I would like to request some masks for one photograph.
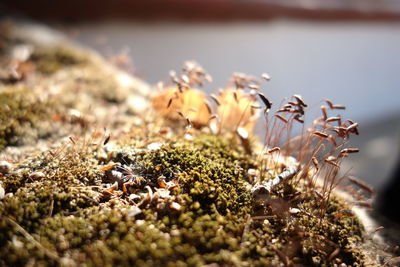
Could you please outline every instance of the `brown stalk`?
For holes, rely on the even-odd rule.
[[[354,177],[350,176],[346,178],[348,179],[348,180],[359,187],[372,195],[375,194],[375,190],[368,185],[362,181]]]

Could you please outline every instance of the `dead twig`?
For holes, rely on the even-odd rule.
[[[294,177],[297,173],[299,169],[298,165],[284,169],[284,171],[276,177],[263,183],[257,183],[252,187],[251,191],[253,195],[257,194],[263,191],[265,191],[269,193],[274,187],[284,181],[286,181]]]

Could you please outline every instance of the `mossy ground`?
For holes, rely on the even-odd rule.
[[[26,45],[20,40],[8,36],[9,32],[4,32],[1,24],[0,29],[0,39],[4,41],[0,54],[0,61],[3,66],[0,70],[0,151],[9,146],[14,146],[33,145],[41,139],[46,139],[52,137],[59,137],[62,129],[62,124],[69,123],[67,113],[66,105],[64,105],[62,95],[52,94],[50,88],[52,86],[46,83],[46,79],[52,74],[63,68],[85,63],[85,59],[80,55],[72,50],[70,51],[61,47],[48,48],[42,47],[35,47],[31,55],[24,62],[12,56],[17,49],[24,50],[16,47]],[[62,119],[59,114],[64,114]]]
[[[0,89],[0,150],[7,146],[22,145],[29,138],[36,140],[49,134],[44,127],[41,127],[42,121],[48,119],[55,110],[54,106],[51,99],[42,100],[38,96],[34,94],[30,88],[23,88],[8,86]]]
[[[126,99],[133,92],[119,86],[115,79],[88,58],[71,50],[58,47],[52,49],[36,47],[27,62],[34,66],[18,79],[0,79],[0,150],[46,139],[50,144],[46,147],[18,158],[11,173],[0,175],[0,184],[7,194],[0,202],[0,266],[81,266],[114,266],[118,265],[155,266],[199,266],[210,264],[225,266],[338,266],[343,263],[349,266],[364,266],[363,254],[355,245],[362,240],[362,228],[346,204],[333,196],[327,203],[321,202],[306,183],[285,183],[275,188],[268,197],[255,200],[250,190],[253,182],[249,169],[261,169],[255,155],[249,155],[233,136],[196,133],[193,141],[186,140],[182,134],[169,130],[168,137],[160,134],[160,120],[151,116],[133,117],[127,113]],[[104,126],[109,121],[113,140],[105,146],[104,139],[98,140],[98,125]],[[7,54],[15,39],[0,35],[4,45],[0,49],[0,59]],[[51,139],[75,134],[83,136],[53,147]],[[129,125],[128,135],[123,132],[127,121]],[[0,155],[6,159],[14,157],[8,153]],[[69,124],[77,124],[79,129],[69,128]]]
[[[114,148],[106,161],[101,155],[102,147],[89,148],[78,144],[68,146],[56,156],[47,153],[27,159],[13,175],[1,178],[2,185],[9,194],[0,204],[0,256],[2,265],[11,266],[18,264],[59,265],[101,265],[105,266],[126,265],[151,266],[198,266],[214,263],[231,266],[274,266],[287,264],[326,266],[343,263],[354,266],[363,266],[362,253],[355,248],[354,243],[361,240],[361,229],[356,219],[345,204],[335,199],[331,200],[325,214],[318,213],[319,204],[311,193],[287,184],[277,188],[264,203],[254,203],[249,189],[250,185],[247,170],[256,167],[255,161],[240,149],[234,148],[229,141],[220,136],[202,135],[191,142],[183,140],[166,142],[160,149],[149,150],[137,140]],[[102,166],[109,164],[109,160],[130,166],[141,180],[125,192],[118,188],[106,199],[102,193],[110,182]],[[16,228],[15,223],[27,231],[41,246],[34,243]],[[159,182],[159,177],[164,177],[166,182],[174,182],[174,186],[164,189]],[[38,169],[43,174],[37,181],[28,173]],[[289,214],[289,208],[297,208],[302,211],[298,214]],[[132,213],[132,206],[138,206],[141,211]],[[130,195],[140,196],[132,202]],[[337,255],[330,256],[338,249]]]

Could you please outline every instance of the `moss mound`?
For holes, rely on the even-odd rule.
[[[7,146],[11,146],[20,145],[27,142],[31,142],[41,137],[48,135],[48,132],[38,130],[43,120],[47,120],[51,115],[50,111],[53,106],[53,101],[50,99],[42,100],[28,88],[10,87],[0,88],[0,150]],[[31,141],[28,140],[30,137]]]
[[[46,75],[51,74],[57,71],[74,65],[87,63],[87,59],[81,55],[77,55],[77,52],[64,47],[52,47],[50,48],[44,48],[35,50],[31,57],[32,62],[35,64],[36,70]]]
[[[308,161],[301,162],[304,172],[259,194],[252,190],[257,184],[272,180],[289,166],[274,153],[282,148],[266,143],[268,158],[251,132],[258,115],[263,108],[256,100],[257,94],[265,104],[264,115],[269,112],[271,104],[263,94],[255,92],[255,81],[241,74],[233,76],[237,89],[227,88],[225,93],[211,98],[216,102],[215,111],[198,87],[211,77],[200,67],[190,62],[185,65],[183,75],[173,77],[174,85],[152,101],[154,109],[149,108],[146,84],[120,73],[94,54],[62,44],[54,45],[34,45],[12,37],[12,27],[0,23],[0,40],[4,43],[0,50],[0,61],[6,63],[0,70],[0,193],[0,266],[227,266],[365,266],[365,256],[357,246],[362,242],[363,229],[347,205],[333,195],[321,194],[309,175],[313,170]],[[305,104],[299,95],[281,111],[297,113],[290,120],[301,122]],[[278,143],[284,130],[278,125],[268,139]],[[342,126],[338,134],[356,131],[357,123]],[[191,94],[197,102],[184,103]],[[223,112],[226,116],[223,124],[219,122]],[[108,128],[107,134],[99,131],[103,126]],[[168,120],[170,113],[179,119]],[[32,150],[27,146],[39,142]],[[289,120],[280,116],[285,123]]]

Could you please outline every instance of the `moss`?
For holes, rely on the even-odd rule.
[[[203,136],[196,140],[193,145],[171,145],[144,156],[141,163],[145,168],[144,172],[152,178],[154,184],[156,178],[162,175],[170,179],[175,177],[179,179],[180,187],[178,194],[183,194],[190,197],[190,203],[200,203],[201,211],[210,211],[212,204],[217,208],[218,212],[225,214],[231,211],[237,211],[242,210],[243,214],[249,211],[250,197],[249,191],[245,187],[249,185],[246,181],[243,170],[249,167],[251,164],[250,160],[244,156],[244,153],[240,154],[229,147],[227,143],[220,138],[212,136]],[[157,165],[161,171],[157,172],[154,167]]]
[[[71,66],[79,64],[83,64],[87,62],[87,60],[85,56],[79,54],[75,51],[64,47],[40,47],[35,49],[31,57],[32,62],[35,64],[35,69],[44,74],[51,74],[61,69]]]
[[[247,169],[256,167],[254,159],[229,140],[219,136],[201,135],[192,142],[171,140],[156,150],[147,150],[145,144],[132,140],[134,147],[125,144],[111,154],[111,160],[129,166],[136,175],[143,177],[143,184],[134,188],[128,193],[117,193],[108,201],[99,202],[101,191],[110,181],[100,167],[98,157],[101,147],[90,148],[79,144],[67,146],[59,155],[54,156],[47,153],[26,160],[18,166],[20,172],[0,179],[7,192],[12,192],[13,196],[6,197],[0,204],[0,264],[8,266],[32,263],[39,265],[78,264],[110,266],[121,265],[154,266],[198,266],[215,263],[225,266],[280,266],[285,262],[303,265],[331,265],[343,263],[354,266],[362,266],[362,255],[353,244],[361,239],[361,227],[344,203],[334,198],[330,201],[325,214],[318,213],[319,204],[313,196],[301,187],[287,184],[278,186],[263,203],[253,203],[249,188]],[[42,246],[36,245],[15,229],[10,218],[31,234]],[[159,176],[164,177],[166,182],[175,184],[166,196],[159,195],[160,186]],[[130,193],[141,195],[141,201],[136,204],[141,209],[139,214],[131,213],[132,205],[129,198]],[[27,170],[40,170],[45,174],[40,181],[30,179]],[[288,211],[289,207],[300,208],[302,213],[291,215]],[[336,257],[331,259],[330,255],[338,246],[340,250]],[[180,208],[173,208],[171,203],[178,203]],[[50,258],[48,251],[58,256]],[[149,187],[153,193],[151,198],[148,194]]]
[[[14,145],[19,145],[24,143],[24,137],[31,136],[29,137],[38,138],[40,133],[36,132],[36,129],[42,120],[48,120],[48,118],[51,113],[50,111],[53,105],[52,100],[42,100],[27,88],[9,87],[0,88],[0,150],[7,146]]]
[[[120,119],[128,108],[123,104],[130,95],[130,90],[117,83],[116,77],[97,65],[97,59],[63,47],[44,48],[36,46],[29,62],[35,67],[23,80],[14,81],[14,86],[0,88],[0,148],[34,142],[40,138],[52,136],[48,129],[42,131],[41,124],[50,121],[54,113],[61,123],[70,119],[65,111],[70,107],[89,117],[76,119],[81,128],[75,132],[66,127],[64,133],[82,135],[97,121],[96,127],[106,124],[112,129],[111,145],[104,147],[101,141],[94,140],[97,132],[89,138],[75,139],[50,151],[27,155],[13,167],[13,172],[0,177],[0,184],[7,194],[0,202],[0,266],[19,266],[23,265],[50,266],[66,265],[105,266],[127,265],[144,266],[201,266],[207,264],[217,264],[221,266],[334,266],[344,263],[351,267],[364,265],[363,253],[356,246],[362,239],[363,229],[346,204],[334,197],[321,202],[306,183],[282,183],[267,194],[255,199],[250,190],[256,179],[270,179],[278,170],[263,174],[263,166],[250,151],[260,145],[254,136],[250,136],[248,145],[240,143],[232,133],[224,132],[216,136],[207,133],[207,129],[192,131],[194,140],[188,141],[183,137],[184,133],[172,128],[184,125],[165,125],[163,121],[148,114],[140,118],[142,125],[132,128],[128,135],[120,136],[125,129]],[[46,88],[53,88],[55,76],[57,81],[56,96],[44,100],[36,94]],[[121,117],[114,120],[106,119],[110,107]],[[22,83],[37,82],[35,92]],[[149,149],[151,143],[161,143],[161,148]],[[129,116],[128,124],[135,119]],[[122,109],[119,114],[113,108]]]
[[[352,249],[353,245],[361,241],[362,231],[362,227],[357,219],[346,205],[346,204],[335,198],[330,200],[328,208],[324,215],[318,215],[318,205],[312,202],[303,203],[303,207],[307,210],[312,213],[302,215],[299,220],[306,234],[302,244],[302,249],[308,264],[320,265],[329,263],[329,261],[334,262],[338,264],[343,263],[354,266],[362,266],[363,259],[362,252]],[[336,257],[336,261],[329,260],[329,257],[337,247],[341,249]],[[304,207],[305,204],[309,207]]]
[[[41,156],[30,159],[23,163],[19,167],[19,171],[9,176],[4,177],[0,177],[0,181],[6,191],[14,196],[5,198],[1,204],[0,208],[2,213],[14,218],[16,222],[31,229],[38,226],[34,223],[39,223],[42,218],[60,213],[70,213],[97,203],[96,198],[99,195],[89,187],[99,185],[101,181],[101,171],[97,168],[96,161],[92,158],[85,158],[85,152],[75,152],[73,147],[68,147],[62,154],[57,157],[51,156],[49,159],[46,152]],[[34,172],[35,169],[40,171],[43,175],[36,178],[30,174]]]
[[[49,75],[61,70],[69,77],[73,77],[74,78],[63,81],[62,85],[64,88],[65,92],[75,91],[79,91],[79,88],[84,88],[85,93],[89,93],[93,98],[103,100],[110,103],[121,103],[128,97],[128,93],[124,90],[119,88],[121,85],[116,82],[115,77],[108,73],[102,68],[98,66],[99,62],[87,55],[83,52],[78,50],[74,50],[64,47],[54,47],[37,47],[34,51],[30,59],[34,65],[36,71],[45,75]],[[70,106],[74,106],[73,103],[77,102],[75,94],[69,94],[67,93],[63,95],[63,103]],[[71,103],[66,103],[69,101],[69,97],[71,97]]]

